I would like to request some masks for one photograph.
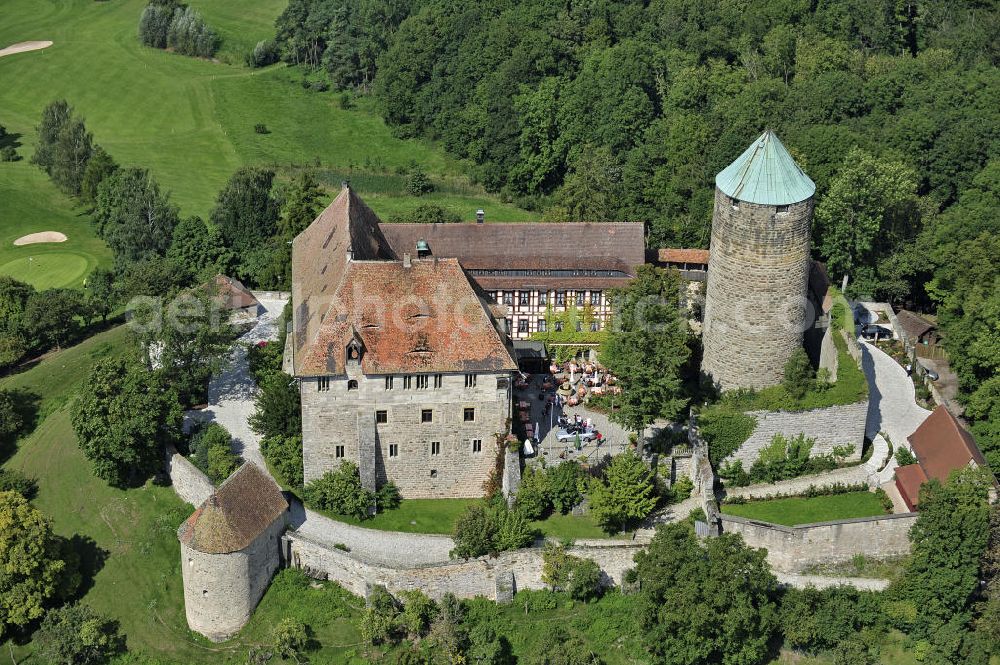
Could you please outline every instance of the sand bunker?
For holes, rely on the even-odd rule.
[[[50,231],[42,232],[28,234],[17,239],[12,243],[17,246],[41,243],[58,243],[67,241],[67,236],[60,232]]]
[[[0,50],[0,57],[18,53],[43,49],[51,46],[54,43],[51,41],[28,41],[14,44]]]

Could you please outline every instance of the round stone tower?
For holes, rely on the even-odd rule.
[[[738,159],[717,175],[704,319],[702,371],[722,390],[769,387],[781,382],[785,365],[794,351],[801,346],[805,323],[810,255],[810,235],[815,187],[771,130],[765,131]]]

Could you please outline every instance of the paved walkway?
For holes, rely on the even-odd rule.
[[[888,355],[872,345],[862,341],[860,345],[862,352],[862,363],[869,385],[869,408],[866,435],[870,440],[881,431],[887,434],[893,446],[908,446],[907,437],[929,416],[930,412],[918,406],[915,400],[915,390],[912,382],[902,367]]]
[[[874,578],[840,577],[809,575],[800,575],[775,572],[779,584],[800,589],[810,587],[821,589],[837,586],[850,586],[860,590],[879,591],[886,589],[890,584],[890,580]]]

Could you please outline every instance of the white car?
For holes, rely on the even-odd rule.
[[[571,442],[575,441],[577,436],[579,436],[581,442],[586,443],[594,440],[597,438],[598,434],[597,430],[593,429],[582,430],[578,432],[571,432],[564,429],[560,429],[557,434],[557,438],[559,442]]]

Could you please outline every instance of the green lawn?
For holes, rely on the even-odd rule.
[[[73,208],[73,202],[57,190],[43,172],[23,160],[12,163],[0,163],[0,273],[31,283],[37,288],[72,287],[81,286],[86,275],[97,266],[111,267],[111,253],[100,239],[93,233],[88,217]],[[63,243],[42,243],[20,246],[13,246],[14,240],[28,234],[43,231],[60,231],[68,237]],[[6,124],[5,111],[0,109],[0,124]],[[5,86],[0,86],[0,99],[4,94]],[[22,147],[21,154],[28,152]],[[0,59],[1,68],[5,59]]]
[[[554,513],[546,519],[532,522],[531,526],[540,530],[543,535],[560,540],[595,539],[600,539],[612,537],[603,530],[590,515],[581,516],[565,515]]]
[[[30,157],[34,131],[45,103],[64,96],[86,120],[95,137],[120,163],[148,167],[186,214],[208,215],[218,190],[237,167],[244,164],[268,164],[287,169],[289,163],[315,165],[359,174],[394,174],[418,163],[445,191],[456,182],[471,191],[442,199],[467,214],[481,206],[490,211],[492,219],[523,219],[527,213],[483,193],[462,176],[465,167],[428,141],[395,139],[365,98],[352,109],[340,109],[336,92],[316,93],[302,89],[300,73],[281,64],[257,72],[242,65],[242,51],[273,33],[273,21],[286,3],[280,0],[203,0],[192,2],[220,32],[225,42],[221,55],[235,64],[197,59],[141,47],[135,31],[145,0],[94,1],[90,0],[7,0],[0,23],[0,45],[32,39],[53,39],[52,48],[0,58],[0,123],[21,136],[21,154]],[[368,191],[357,185],[360,195],[372,198],[376,213],[385,214],[417,205],[421,200],[395,192]],[[255,123],[264,122],[272,133],[262,135],[253,132]],[[0,163],[0,174],[10,166]]]
[[[374,529],[415,533],[442,534],[450,535],[453,531],[455,521],[467,507],[476,503],[478,499],[403,499],[399,508],[379,513],[371,519],[361,520],[347,516],[328,514],[331,518],[347,523]]]
[[[722,505],[722,513],[789,526],[826,521],[874,516],[885,514],[881,502],[874,493],[862,491],[842,494],[808,498],[802,497],[783,498],[748,502],[742,505],[726,504]]]

